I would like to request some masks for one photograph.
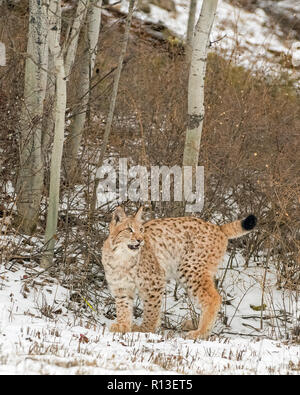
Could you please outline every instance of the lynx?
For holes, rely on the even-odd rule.
[[[160,313],[162,298],[167,280],[173,278],[186,287],[187,291],[202,311],[201,318],[197,329],[189,331],[187,337],[191,339],[206,338],[209,334],[213,326],[221,304],[221,297],[214,286],[214,276],[227,248],[228,240],[239,237],[247,233],[255,227],[257,220],[253,214],[244,219],[218,226],[204,221],[195,217],[188,217],[153,219],[143,224],[141,207],[134,217],[126,216],[123,208],[118,207],[113,214],[110,226],[110,233],[102,248],[102,260],[108,284],[116,302],[117,320],[109,329],[113,332],[127,332],[131,331],[154,332],[158,328],[160,321]],[[133,302],[136,288],[143,302],[143,321],[141,326],[134,325],[132,321]]]

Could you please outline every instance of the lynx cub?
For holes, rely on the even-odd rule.
[[[189,332],[188,337],[192,339],[205,338],[209,333],[214,323],[221,304],[221,298],[214,286],[213,278],[218,266],[226,251],[228,239],[239,237],[247,233],[256,226],[256,217],[250,214],[246,219],[218,226],[194,217],[166,218],[151,220],[143,224],[141,207],[134,217],[127,217],[123,209],[119,206],[113,214],[109,236],[104,243],[102,251],[102,260],[108,284],[116,302],[117,320],[109,329],[114,332],[138,331],[145,332],[154,332],[159,324],[162,297],[167,279],[174,278],[186,287],[189,294],[202,309],[202,315],[197,329]],[[136,287],[144,303],[143,324],[139,327],[132,324],[132,313],[133,303]]]

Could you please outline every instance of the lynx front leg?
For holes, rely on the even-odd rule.
[[[132,331],[132,321],[133,309],[134,291],[122,290],[120,293],[120,289],[115,295],[116,310],[117,318],[116,322],[111,325],[110,330],[112,332],[121,332],[123,333]]]
[[[163,287],[159,288],[153,289],[149,293],[141,292],[140,295],[143,301],[143,321],[141,326],[133,325],[133,331],[142,332],[155,332],[158,327],[160,323],[160,318],[162,299],[163,291]]]

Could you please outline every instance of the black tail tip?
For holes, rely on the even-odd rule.
[[[248,217],[241,221],[242,228],[247,231],[249,231],[253,229],[256,226],[257,222],[257,218],[253,215],[252,214],[248,216]]]

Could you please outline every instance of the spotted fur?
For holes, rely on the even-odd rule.
[[[221,304],[221,297],[215,287],[213,279],[219,264],[227,249],[228,239],[243,236],[256,226],[256,218],[252,215],[241,221],[237,221],[219,226],[204,221],[195,217],[165,218],[151,220],[142,225],[142,209],[139,210],[135,217],[127,217],[123,209],[118,207],[114,214],[110,227],[110,234],[103,246],[102,257],[107,280],[116,301],[117,313],[117,321],[112,325],[111,330],[121,332],[133,331],[154,332],[159,326],[162,298],[167,280],[173,278],[186,287],[189,294],[203,311],[198,327],[188,333],[188,337],[193,339],[207,337],[214,323]],[[132,313],[133,301],[136,287],[143,302],[144,307],[143,322],[140,327],[132,324]],[[132,249],[131,245],[137,247]]]

